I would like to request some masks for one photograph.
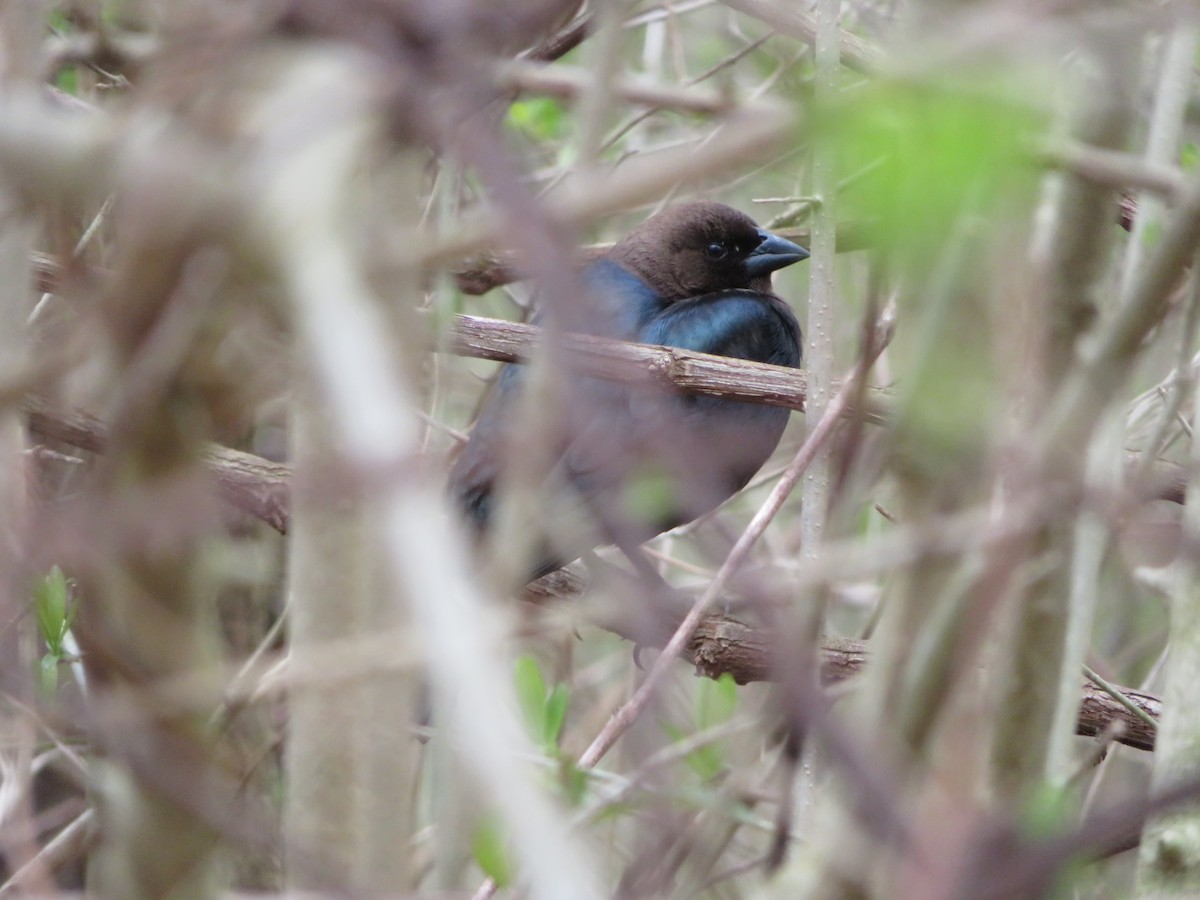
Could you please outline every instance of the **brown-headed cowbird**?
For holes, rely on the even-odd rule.
[[[630,386],[573,375],[566,380],[564,402],[553,449],[551,470],[545,473],[555,513],[538,524],[537,556],[526,570],[534,577],[546,574],[601,543],[616,543],[628,551],[655,535],[706,514],[745,486],[775,449],[789,417],[786,409],[679,392],[658,386]],[[801,360],[800,329],[792,310],[771,291],[771,273],[809,256],[806,249],[761,229],[748,216],[724,204],[702,201],[674,206],[650,218],[583,272],[584,314],[571,316],[572,324],[593,334],[793,367]],[[495,483],[507,454],[518,451],[521,436],[514,434],[514,410],[525,376],[521,366],[507,364],[481,410],[472,433],[450,473],[450,492],[480,534],[491,524]]]

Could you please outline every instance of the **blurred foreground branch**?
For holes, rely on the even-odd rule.
[[[570,334],[562,336],[578,373],[625,383],[666,382],[686,391],[725,397],[804,411],[807,394],[807,375],[802,371],[685,350]],[[244,452],[212,444],[204,455],[222,496],[230,505],[286,534],[288,519],[288,467]],[[533,354],[541,331],[537,326],[481,317],[457,316],[449,336],[450,349],[457,354],[501,362],[523,362]],[[35,397],[28,397],[23,404],[32,430],[38,435],[91,452],[103,452],[108,433],[106,424],[84,412],[60,410]],[[1157,459],[1147,467],[1137,453],[1128,453],[1129,466],[1146,473],[1145,486],[1138,489],[1138,496],[1181,503],[1188,476],[1184,466]],[[867,420],[881,425],[889,422],[890,390],[875,387],[868,390]]]
[[[622,79],[610,87],[616,95],[629,102],[654,108],[665,108],[695,113],[717,115],[727,113],[737,105],[736,98],[725,92],[686,87],[682,88],[630,79]],[[586,92],[595,74],[576,67],[561,65],[551,67],[510,60],[497,73],[499,83],[516,91],[536,93],[566,100],[576,99]]]
[[[252,454],[216,445],[208,445],[201,457],[214,480],[220,497],[232,507],[253,518],[263,521],[281,533],[287,533],[289,522],[290,496],[290,467]],[[26,398],[24,406],[30,429],[35,435],[93,453],[103,453],[108,445],[109,431],[107,424],[92,416],[80,411],[65,412],[54,409],[38,398]]]
[[[670,384],[685,391],[740,399],[803,411],[807,395],[807,375],[802,371],[675,348],[629,343],[582,335],[563,335],[564,346],[576,371],[582,374],[628,383],[662,382]],[[537,345],[541,329],[534,326],[498,320],[461,316],[456,319],[450,340],[452,349],[459,354],[505,362],[523,362],[531,357]],[[886,420],[886,391],[876,388],[869,395],[872,402],[867,412],[870,420],[880,424]]]
[[[523,277],[518,267],[515,255],[511,253],[491,253],[478,256],[453,272],[456,286],[464,293],[473,296],[482,295],[495,288],[519,280]],[[871,246],[871,225],[867,222],[848,222],[840,225],[837,231],[837,251],[843,253],[866,249]],[[807,226],[778,228],[772,229],[779,235],[807,247],[811,244],[811,229]],[[582,258],[588,262],[597,258],[610,248],[612,244],[597,244],[583,249]]]
[[[762,0],[724,0],[725,6],[766,23],[783,34],[810,45],[815,44],[817,28],[815,14],[797,9],[790,5]],[[873,44],[843,30],[840,35],[840,54],[842,64],[848,68],[866,75],[877,74],[884,64],[883,52]]]
[[[771,636],[764,629],[721,614],[712,614],[702,620],[684,654],[700,674],[714,679],[728,672],[738,684],[775,680],[776,674],[770,658]],[[1144,750],[1154,750],[1154,730],[1141,718],[1099,686],[1089,681],[1083,684],[1081,709],[1076,724],[1076,733],[1083,736],[1111,734],[1116,742]],[[843,682],[863,672],[869,660],[867,643],[859,640],[824,637],[821,643],[821,682],[827,686]],[[536,580],[525,589],[524,599],[538,604],[580,600],[590,584],[577,565]],[[1162,711],[1161,701],[1154,695],[1123,687],[1117,687],[1127,700],[1154,719],[1158,719]],[[645,640],[645,632],[624,634],[614,615],[593,623],[634,640]]]
[[[210,447],[203,457],[224,499],[236,508],[267,523],[285,533],[289,523],[289,467],[224,447]],[[710,615],[702,621],[684,655],[701,674],[714,678],[729,672],[738,683],[773,680],[774,674],[769,656],[770,638],[761,628],[721,615]],[[1084,685],[1081,710],[1076,725],[1077,734],[1092,736],[1113,732],[1115,741],[1143,750],[1154,749],[1154,734],[1147,724],[1100,688],[1090,683]],[[93,452],[104,452],[108,430],[101,421],[82,413],[62,413],[34,399],[24,405],[33,433]],[[822,643],[822,680],[826,685],[838,683],[859,674],[865,668],[868,657],[865,642],[826,638]],[[536,603],[580,599],[589,586],[585,577],[574,567],[551,574],[527,587],[524,598]],[[1155,719],[1161,714],[1161,701],[1152,695],[1120,687],[1127,698]],[[646,634],[622,631],[620,617],[610,613],[595,625],[645,643]]]

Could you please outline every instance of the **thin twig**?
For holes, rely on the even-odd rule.
[[[624,78],[613,79],[611,89],[616,96],[628,102],[655,108],[673,109],[688,112],[717,115],[731,111],[737,100],[729,94],[689,87],[681,88]],[[594,79],[594,73],[578,68],[561,65],[550,67],[520,62],[507,62],[498,71],[499,82],[505,87],[527,92],[543,94],[573,101],[585,94]]]
[[[1114,685],[1105,679],[1089,666],[1085,664],[1083,668],[1085,675],[1108,694],[1122,706],[1142,721],[1153,730],[1157,731],[1158,723],[1156,719],[1127,697],[1118,686]]]
[[[1034,151],[1035,158],[1045,164],[1066,170],[1090,182],[1120,188],[1134,188],[1152,192],[1172,201],[1177,200],[1186,190],[1187,182],[1182,172],[1176,167],[1150,162],[1130,154],[1065,139],[1045,143]]]
[[[727,556],[716,576],[701,597],[697,600],[651,667],[642,683],[627,703],[617,710],[580,758],[579,765],[583,768],[592,768],[640,715],[667,671],[687,645],[713,602],[720,595],[732,574],[744,564],[752,547],[778,512],[804,472],[832,434],[835,427],[846,409],[855,389],[855,377],[843,382],[821,420],[808,436],[791,463]],[[877,346],[856,369],[863,376],[887,341],[879,341]]]
[[[815,44],[817,32],[816,16],[801,10],[794,5],[772,2],[768,0],[722,0],[725,6],[765,22],[784,34],[810,45]],[[844,30],[840,37],[840,48],[841,62],[848,68],[867,75],[879,73],[883,65],[883,54],[876,46]]]
[[[626,383],[667,383],[683,391],[739,399],[804,411],[807,394],[807,375],[799,370],[674,348],[630,343],[583,335],[565,334],[561,339],[579,373]],[[449,347],[459,354],[505,362],[526,362],[533,356],[541,333],[536,326],[460,315],[456,320]],[[887,419],[888,391],[873,387],[868,393],[869,407],[865,412],[867,419],[879,425]]]

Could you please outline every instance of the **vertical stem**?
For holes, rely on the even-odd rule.
[[[1200,559],[1196,549],[1200,540],[1200,479],[1193,473],[1186,491],[1182,539],[1169,606],[1170,622],[1164,696],[1164,711],[1156,739],[1152,787],[1159,792],[1186,778],[1195,777],[1200,753],[1200,718],[1194,711],[1194,689],[1200,674]],[[1139,897],[1192,894],[1200,889],[1200,871],[1196,825],[1200,812],[1195,803],[1150,821],[1144,830],[1138,862],[1137,893]],[[1193,349],[1200,296],[1200,279],[1195,274],[1199,260],[1193,263],[1193,277],[1184,330],[1192,338],[1181,349],[1177,377],[1183,379],[1187,370],[1185,361]],[[1194,378],[1187,379],[1193,394],[1193,423],[1200,421],[1200,391],[1196,391]],[[1200,459],[1200,442],[1193,436],[1191,451],[1192,472]]]
[[[1078,710],[1077,673],[1086,652],[1104,549],[1109,539],[1110,525],[1086,513],[1076,528],[1067,642],[1048,770],[1050,778],[1066,778],[1071,764],[1070,727]],[[1151,164],[1172,164],[1177,156],[1188,102],[1194,90],[1193,62],[1197,51],[1197,30],[1183,25],[1165,39],[1166,52],[1162,61],[1144,157]],[[1146,192],[1141,196],[1133,233],[1127,245],[1121,280],[1120,300],[1123,306],[1131,303],[1153,230],[1162,223],[1163,204]],[[1161,865],[1171,854],[1170,844],[1180,836],[1158,831],[1155,840],[1145,840],[1139,862],[1139,886],[1159,882],[1171,872],[1179,876],[1173,864]],[[1193,283],[1180,358],[1180,378],[1190,354],[1194,331],[1197,284]],[[1100,440],[1109,445],[1110,457],[1115,460],[1121,450],[1120,419],[1101,430]],[[1187,579],[1186,572],[1180,575],[1180,588],[1173,612],[1173,622],[1186,616],[1187,603],[1183,586]],[[1170,749],[1156,753],[1156,773],[1176,770]],[[1186,883],[1190,879],[1185,870],[1182,874]]]
[[[377,125],[371,70],[314,48],[291,67],[261,111],[261,120],[273,124],[263,151],[287,145],[289,153],[270,159],[273,178],[264,188],[263,226],[277,272],[291,302],[299,335],[340,443],[342,458],[356,471],[372,477],[373,539],[380,542],[390,596],[406,600],[423,641],[436,692],[455,700],[438,709],[462,759],[473,771],[482,796],[507,823],[530,897],[546,900],[588,900],[603,895],[591,864],[534,781],[527,760],[536,752],[518,724],[498,646],[503,629],[495,610],[485,605],[471,578],[463,539],[448,520],[441,488],[429,477],[406,477],[400,466],[413,467],[420,443],[415,400],[392,346],[380,338],[387,330],[380,302],[357,264],[351,234],[339,212],[343,192],[356,180]],[[333,95],[340,97],[340,116],[326,121],[320,138],[299,146],[287,140],[317,98]]]
[[[190,706],[168,707],[149,701],[149,687],[215,663],[218,645],[214,576],[204,530],[214,512],[200,492],[181,493],[180,485],[194,484],[201,438],[213,414],[193,376],[205,361],[199,332],[223,283],[224,267],[215,255],[199,253],[186,230],[170,242],[145,239],[149,230],[123,233],[122,260],[100,305],[110,310],[111,346],[117,365],[111,451],[96,463],[82,508],[86,525],[108,551],[76,562],[81,597],[77,632],[87,670],[99,758],[91,766],[101,842],[88,873],[88,890],[98,895],[128,898],[207,895],[217,888],[219,837],[213,823],[200,812],[195,794],[163,786],[223,782],[222,763],[206,716]],[[154,498],[153,516],[128,513],[128,496]],[[185,531],[173,533],[162,525],[177,518],[194,520]]]
[[[1161,67],[1144,157],[1148,163],[1172,165],[1177,162],[1187,104],[1193,92],[1193,70],[1200,33],[1194,26],[1180,26],[1165,39],[1166,48]],[[1144,191],[1138,198],[1138,208],[1131,237],[1127,248],[1121,282],[1121,299],[1127,301],[1140,269],[1150,235],[1161,225],[1163,205],[1159,197]]]
[[[810,269],[809,309],[806,332],[806,366],[808,374],[808,397],[805,410],[806,426],[809,433],[821,419],[830,398],[834,366],[834,306],[836,299],[836,210],[837,176],[834,143],[819,141],[814,144],[812,163],[814,197],[818,199],[813,218]],[[820,0],[817,7],[818,27],[815,46],[816,64],[814,99],[817,105],[829,105],[835,100],[840,53],[840,0]],[[832,481],[832,468],[829,453],[822,450],[805,475],[802,490],[801,530],[804,556],[810,558],[818,553],[827,515]]]
[[[353,887],[386,896],[413,889],[416,876],[407,850],[413,832],[414,802],[419,754],[410,730],[417,717],[418,680],[408,671],[383,671],[334,689],[300,690],[293,696],[287,750],[287,793],[284,818],[293,851],[319,847],[329,859],[342,866]],[[298,388],[292,417],[298,489],[295,496],[289,574],[291,662],[301,671],[309,671],[310,661],[329,640],[366,638],[381,631],[399,633],[409,622],[409,606],[401,592],[390,590],[378,535],[379,509],[371,496],[354,485],[330,485],[328,473],[344,471],[347,451],[317,385],[306,379]],[[374,191],[390,188],[398,207],[415,194],[419,162],[402,154],[394,170],[373,173]],[[297,891],[346,886],[294,855],[287,868],[289,887]],[[369,214],[346,184],[330,214],[360,220]],[[419,289],[410,270],[393,278],[395,297],[414,297]],[[378,340],[399,345],[399,322],[388,321]],[[295,370],[308,374],[312,367],[302,353]],[[357,262],[347,253],[343,262]]]
[[[420,694],[429,688],[417,671],[391,670],[375,674],[363,688],[363,708],[368,716],[360,736],[362,766],[360,824],[363,839],[357,866],[360,883],[380,895],[416,889],[418,876],[411,852],[400,852],[398,848],[409,848],[416,828],[415,802],[421,757],[420,748],[411,731],[419,717]],[[369,629],[399,633],[412,627],[412,600],[401,590],[389,590],[382,543],[375,534],[366,542],[370,550],[369,571],[373,589],[365,599]],[[408,316],[422,297],[418,273],[410,267],[396,273],[389,285],[389,297],[401,300],[393,309],[388,335],[398,357],[406,348],[403,336],[412,334]],[[423,155],[408,151],[395,161],[395,183],[391,185],[398,217],[407,217],[414,228],[418,220],[417,211],[405,203],[419,194],[422,178]],[[368,500],[367,518],[373,524],[378,522],[378,506]]]
[[[812,156],[813,195],[817,198],[812,224],[809,305],[806,327],[805,364],[808,376],[808,392],[805,408],[806,440],[810,440],[823,419],[831,399],[834,370],[834,305],[836,298],[836,198],[838,183],[836,152],[833,142],[815,141]],[[834,472],[827,441],[806,469],[802,480],[800,524],[802,558],[812,559],[819,555],[827,518]],[[818,0],[815,63],[814,103],[827,108],[835,102],[840,61],[840,28],[841,0]],[[809,741],[797,763],[794,818],[797,824],[815,822],[822,798],[818,788],[821,768],[815,745]],[[807,606],[797,610],[795,619],[796,639],[815,649],[823,626],[826,599],[823,591],[819,597],[809,597]],[[800,677],[815,677],[815,673],[802,673]]]
[[[99,533],[116,532],[119,551],[81,565],[78,630],[95,708],[97,744],[104,755],[92,767],[101,843],[88,873],[89,893],[130,898],[205,895],[216,889],[218,836],[188,798],[163,790],[159,781],[185,765],[186,778],[203,779],[214,772],[216,751],[205,717],[190,709],[163,709],[146,702],[147,686],[214,663],[217,646],[214,586],[198,529],[173,541],[147,540],[144,522],[122,514],[119,499],[133,492],[164,499],[160,517],[206,515],[202,504],[189,508],[170,495],[171,487],[187,479],[197,467],[199,425],[208,415],[186,374],[196,325],[216,284],[209,281],[193,296],[182,266],[191,254],[185,238],[165,251],[162,245],[137,245],[118,271],[111,296],[121,298],[120,317],[139,326],[115,335],[114,350],[121,358],[118,385],[123,396],[114,420],[114,449],[97,465],[89,490],[89,508],[102,510],[92,527]],[[173,358],[159,372],[144,364],[166,333],[181,337]],[[193,752],[181,757],[181,747]]]
[[[1084,509],[1080,514],[1071,534],[1071,557],[1066,625],[1057,705],[1051,729],[1046,768],[1047,777],[1055,785],[1065,784],[1076,769],[1077,739],[1074,733],[1079,709],[1081,675],[1091,643],[1101,568],[1110,545],[1112,530],[1109,518],[1097,512]],[[1110,411],[1097,431],[1097,436],[1087,454],[1087,482],[1098,487],[1117,483],[1122,474],[1119,469],[1124,434],[1121,417]]]
[[[290,419],[295,475],[288,568],[290,666],[307,673],[324,642],[364,635],[370,627],[370,599],[379,587],[371,571],[372,532],[362,502],[320,483],[320,473],[334,471],[338,455],[329,420],[311,383],[297,384]],[[321,849],[323,856],[348,873],[353,867],[360,842],[358,808],[361,801],[362,768],[356,739],[368,725],[361,689],[354,685],[333,690],[299,689],[292,695],[286,749],[286,794],[283,814],[288,847]],[[309,869],[303,856],[289,859],[286,871],[289,891],[325,890],[340,883],[329,871]]]
[[[1068,778],[1074,767],[1073,725],[1079,708],[1078,679],[1090,641],[1101,566],[1111,538],[1111,524],[1101,516],[1085,511],[1074,529],[1064,656],[1046,773],[1054,782]],[[1193,80],[1192,69],[1197,47],[1197,29],[1183,26],[1166,38],[1167,47],[1160,73],[1145,154],[1148,163],[1170,164],[1178,154],[1185,112]],[[1151,229],[1161,223],[1163,207],[1158,198],[1146,193],[1140,199],[1133,234],[1127,246],[1121,278],[1120,300],[1127,303],[1140,271]],[[1101,485],[1114,482],[1122,448],[1124,416],[1115,411],[1108,414],[1089,455],[1089,480]]]
[[[630,3],[626,0],[600,4],[595,11],[595,36],[588,49],[590,68],[593,77],[583,97],[579,113],[578,164],[584,170],[595,167],[606,125],[613,107],[612,83],[617,73],[623,36],[622,22]]]
[[[992,756],[992,779],[998,795],[1017,799],[1041,782],[1065,770],[1074,717],[1067,712],[1078,704],[1082,655],[1090,638],[1090,574],[1104,550],[1088,526],[1053,521],[1032,537],[1026,557],[1033,560],[1055,554],[1074,561],[1043,572],[1015,599],[1011,637],[1006,638],[1011,662],[1003,687]],[[1039,348],[1030,360],[1042,383],[1025,385],[1032,395],[1030,406],[1052,418],[1054,398],[1078,371],[1078,348],[1097,318],[1095,296],[1105,272],[1115,198],[1111,190],[1064,176],[1049,229],[1049,240],[1037,248],[1045,251],[1044,297],[1039,302],[1045,317]],[[1099,37],[1092,51],[1097,73],[1084,83],[1090,100],[1074,127],[1082,140],[1100,147],[1123,147],[1131,118],[1136,55],[1119,34]],[[1083,426],[1071,440],[1059,440],[1047,458],[1102,452],[1106,443],[1098,424],[1105,419],[1110,396],[1097,397],[1086,411]],[[1011,486],[1018,490],[1032,488],[1031,480],[1056,478],[1051,470],[1032,470]],[[1089,542],[1075,547],[1079,537]]]
[[[1160,791],[1197,774],[1197,762],[1200,758],[1200,716],[1196,715],[1194,701],[1195,685],[1200,682],[1200,553],[1200,478],[1196,474],[1200,465],[1200,441],[1193,439],[1191,451],[1192,475],[1187,488],[1184,515],[1184,535],[1176,566],[1176,577],[1170,605],[1169,655],[1167,660],[1163,698],[1164,710],[1156,740],[1152,788]],[[1194,803],[1150,821],[1143,835],[1138,864],[1137,897],[1192,896],[1200,890],[1200,831],[1196,828],[1200,810]],[[1200,421],[1200,391],[1193,397],[1193,421]]]
[[[0,689],[26,703],[32,700],[30,677],[34,660],[33,645],[36,638],[28,611],[28,586],[21,576],[21,547],[27,510],[27,462],[24,424],[19,404],[0,409],[0,621],[7,623],[0,631]],[[27,357],[25,323],[32,305],[30,257],[36,226],[7,183],[0,183],[0,359],[14,372]],[[32,803],[32,759],[35,735],[27,716],[0,714],[0,753],[15,755],[12,776],[18,801],[0,836],[0,851],[12,872],[18,869],[36,850]],[[41,3],[9,4],[0,11],[0,82],[7,88],[36,76],[44,11]],[[49,891],[52,885],[31,881],[29,887]]]

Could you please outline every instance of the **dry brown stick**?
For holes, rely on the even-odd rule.
[[[205,454],[205,461],[228,503],[286,533],[288,525],[289,467],[226,448],[213,447]],[[739,683],[766,681],[772,677],[768,636],[752,625],[720,615],[712,615],[701,621],[684,655],[702,675],[715,678],[727,672]],[[31,398],[24,404],[30,427],[35,434],[93,452],[103,452],[107,441],[107,427],[94,417],[80,413],[64,413]],[[1145,724],[1099,688],[1089,684],[1084,687],[1083,701],[1076,732],[1082,735],[1098,735],[1115,722],[1124,728],[1117,741],[1140,749],[1153,750],[1154,736]],[[825,639],[822,644],[822,679],[827,685],[843,681],[862,671],[868,658],[865,643],[843,639]],[[587,581],[573,568],[550,574],[526,589],[525,598],[537,603],[578,599],[587,588]],[[1123,694],[1155,719],[1161,714],[1161,702],[1155,696],[1122,687]],[[595,624],[626,637],[645,641],[645,634],[634,635],[623,631],[620,622],[611,617]]]
[[[213,444],[203,450],[203,461],[214,479],[222,499],[243,513],[266,523],[281,533],[287,533],[289,521],[290,468],[286,465],[269,461],[255,455]],[[31,432],[44,439],[55,440],[89,452],[103,453],[107,445],[109,433],[107,425],[95,417],[79,411],[65,412],[54,409],[39,399],[30,397],[23,404]]]
[[[581,373],[628,383],[668,382],[683,390],[745,400],[803,411],[807,392],[807,378],[803,371],[716,356],[681,349],[623,342],[580,335],[564,335],[573,361]],[[505,362],[521,362],[531,356],[541,331],[536,326],[478,317],[458,316],[450,336],[450,349],[457,354]],[[1152,462],[1137,485],[1131,485],[1138,500],[1159,499],[1182,504],[1189,471],[1183,466],[1160,458]],[[866,413],[869,421],[878,424],[888,424],[893,398],[890,389],[869,388]],[[1130,451],[1126,455],[1127,468],[1131,473],[1139,470],[1141,453]]]
[[[528,52],[524,57],[535,62],[552,62],[564,56],[587,38],[593,28],[593,17],[589,12],[579,16],[564,28]]]
[[[629,383],[669,382],[685,390],[722,395],[803,411],[807,388],[806,375],[799,370],[737,360],[675,348],[636,344],[577,334],[562,336],[565,353],[578,373]],[[458,316],[450,336],[450,349],[457,354],[505,362],[521,362],[533,356],[542,331],[533,325],[469,316]]]
[[[807,390],[807,376],[799,370],[701,353],[683,349],[630,343],[570,333],[562,338],[572,364],[579,373],[627,383],[666,382],[686,392],[714,395],[803,411]],[[531,325],[459,315],[450,336],[450,348],[457,354],[508,362],[519,362],[530,357],[540,336],[540,329]],[[867,420],[880,424],[887,420],[890,395],[885,389],[873,388],[868,392]]]
[[[683,389],[803,410],[807,384],[804,372],[671,348],[632,344],[582,336],[568,336],[581,372],[627,382],[668,381]],[[224,497],[231,505],[286,534],[288,522],[288,467],[247,453],[213,445],[206,452],[206,460]],[[464,316],[457,319],[451,337],[452,349],[459,354],[516,363],[529,356],[540,333],[536,326]],[[87,413],[60,411],[31,396],[23,403],[32,432],[92,452],[103,452],[108,436],[106,425]],[[1150,468],[1139,496],[1182,502],[1187,473],[1183,466],[1158,459]],[[868,412],[873,422],[886,423],[889,393],[875,388]],[[1139,453],[1127,454],[1129,469],[1137,471]]]
[[[771,681],[777,676],[770,659],[771,636],[752,624],[714,613],[702,620],[683,656],[696,667],[697,673],[712,679],[728,673],[739,684]],[[1142,750],[1154,750],[1154,730],[1098,686],[1088,682],[1083,685],[1083,699],[1075,731],[1082,736],[1097,736],[1115,726],[1117,742]],[[821,644],[821,680],[826,687],[846,681],[864,671],[869,658],[866,642],[841,638],[824,638]],[[538,604],[578,600],[588,589],[588,581],[577,565],[546,576],[526,588],[523,599]],[[1156,720],[1161,716],[1162,702],[1154,695],[1120,686],[1126,698]],[[646,633],[625,631],[614,616],[593,622],[598,626],[627,638],[646,643]]]

